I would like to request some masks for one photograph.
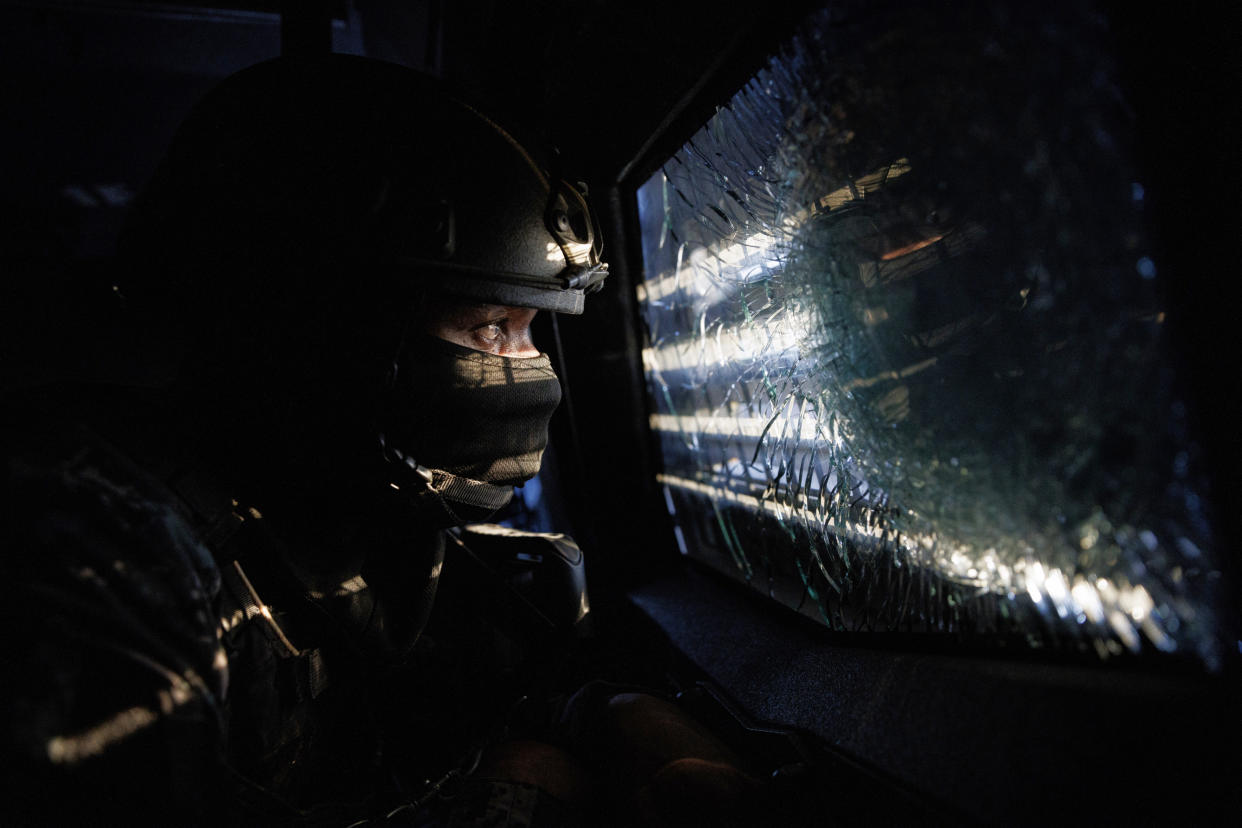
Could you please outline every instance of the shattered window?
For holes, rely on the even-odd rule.
[[[957,635],[974,641],[1099,654],[1172,653],[1216,670],[1222,657],[1217,596],[1222,593],[1199,458],[1167,341],[1157,269],[1144,226],[1144,188],[1133,163],[1131,113],[1120,90],[1105,20],[1081,6],[1050,10],[1043,4],[911,5],[843,3],[812,14],[792,40],[637,190],[646,280],[636,288],[647,337],[642,355],[663,462],[660,478],[680,549],[836,630]]]

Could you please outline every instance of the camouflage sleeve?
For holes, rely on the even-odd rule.
[[[5,469],[0,544],[0,561],[4,574],[2,670],[6,792],[0,803],[0,823],[21,825],[118,824],[215,824],[229,820],[222,703],[227,681],[227,661],[217,638],[213,601],[219,588],[218,569],[162,488],[105,446],[77,443],[71,452],[42,451],[9,458]]]

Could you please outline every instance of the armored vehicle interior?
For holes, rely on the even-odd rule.
[[[1236,305],[1225,298],[1237,268],[1240,14],[1229,4],[930,3],[902,0],[779,3],[439,0],[25,1],[0,2],[6,133],[2,274],[4,390],[98,370],[94,315],[110,291],[113,249],[128,208],[193,102],[231,72],[283,53],[346,52],[397,62],[444,79],[528,143],[553,146],[562,176],[585,182],[604,238],[610,280],[581,316],[540,315],[535,339],[552,354],[565,389],[543,471],[495,521],[554,538],[505,544],[503,530],[473,527],[458,533],[427,635],[456,645],[456,685],[425,688],[437,722],[476,719],[536,685],[602,678],[666,692],[725,737],[790,803],[773,824],[1233,823],[1239,816],[1238,474]]]

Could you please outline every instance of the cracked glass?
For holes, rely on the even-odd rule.
[[[679,549],[838,631],[951,634],[969,641],[1093,654],[1105,660],[1130,653],[1190,660],[1211,671],[1221,667],[1220,578],[1199,449],[1177,386],[1156,261],[1145,226],[1145,193],[1132,156],[1133,115],[1120,89],[1106,21],[1084,6],[1066,10],[1011,4],[929,8],[845,2],[814,12],[774,57],[638,189],[644,274],[636,292],[646,335],[643,360],[662,459],[661,482]]]

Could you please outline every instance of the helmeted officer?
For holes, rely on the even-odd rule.
[[[10,395],[5,405],[5,568],[16,597],[5,603],[8,785],[0,810],[28,823],[346,823],[383,812],[399,795],[386,776],[383,723],[373,721],[369,692],[410,652],[427,619],[444,556],[443,528],[488,517],[537,471],[560,390],[556,374],[529,337],[532,318],[540,310],[577,314],[606,276],[596,226],[579,189],[552,178],[520,144],[488,119],[411,70],[362,58],[337,55],[262,63],[227,80],[195,108],[133,212],[113,289],[121,331],[99,377]]]

